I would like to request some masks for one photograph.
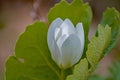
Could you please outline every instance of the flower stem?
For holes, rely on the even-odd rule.
[[[64,69],[61,69],[61,80],[65,80],[65,76]]]

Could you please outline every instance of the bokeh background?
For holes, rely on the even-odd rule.
[[[25,29],[28,24],[32,24],[33,22],[37,20],[41,20],[47,22],[47,20],[46,15],[50,8],[56,3],[60,1],[61,0],[0,0],[0,80],[3,80],[4,78],[5,67],[5,63],[7,59],[9,56],[14,54],[14,49],[16,41],[21,33],[24,32]],[[92,7],[93,13],[93,20],[90,26],[89,39],[93,34],[94,36],[95,30],[101,19],[102,15],[102,14],[106,9],[108,7],[115,7],[119,12],[120,10],[120,0],[82,0],[85,2],[89,2],[90,6]],[[114,62],[118,60],[120,60],[120,39],[114,49],[109,53],[111,54],[106,55],[101,61],[96,71],[95,70],[95,74],[98,74],[104,76],[110,75],[108,73],[108,67]],[[73,0],[67,0],[70,2]]]

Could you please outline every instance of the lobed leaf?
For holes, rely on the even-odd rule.
[[[110,26],[111,27],[111,31],[112,35],[111,40],[109,46],[105,52],[105,54],[108,54],[115,45],[119,39],[120,37],[120,14],[116,9],[112,8],[109,8],[104,12],[103,17],[100,24],[103,26],[107,25],[106,24]]]
[[[88,62],[86,58],[83,59],[76,65],[74,69],[73,74],[67,77],[67,80],[88,80]]]
[[[88,49],[86,53],[87,57],[87,58],[89,62],[93,69],[94,67],[95,69],[96,64],[97,65],[101,58],[104,52],[108,46],[110,42],[111,36],[111,28],[107,25],[106,24],[105,29],[103,26],[99,25],[98,28],[98,37],[95,36],[91,38],[90,43],[88,45]]]
[[[60,74],[59,76],[60,70],[56,65],[51,58],[49,50],[47,46],[46,35],[47,37],[47,32],[48,28],[46,24],[42,22],[37,22],[32,25],[28,26],[26,30],[19,38],[16,44],[15,51],[15,55],[10,57],[9,58],[6,63],[6,80],[49,80],[54,80],[52,79],[59,80],[60,78]]]

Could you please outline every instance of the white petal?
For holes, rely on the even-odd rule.
[[[81,47],[83,51],[84,49],[84,43],[85,39],[84,35],[84,31],[82,23],[78,23],[76,27],[76,31],[79,38],[81,42],[81,46],[83,47]]]
[[[55,31],[54,36],[55,34],[54,38],[55,36],[55,40],[56,42],[59,38],[61,34],[60,28],[56,28]]]
[[[58,18],[54,20],[51,24],[48,30],[47,39],[48,46],[50,50],[52,58],[59,66],[60,62],[60,57],[61,59],[60,55],[61,57],[60,51],[55,40],[55,36],[57,37],[57,35],[55,35],[55,32],[56,28],[59,28],[60,26],[63,22],[64,21],[59,18]],[[59,30],[56,32],[58,35]]]
[[[54,37],[55,39],[55,29],[58,28],[62,23],[64,21],[59,18],[58,18],[54,20],[51,24],[48,30],[47,39],[48,46],[51,51],[52,47],[52,46],[55,40]]]
[[[69,36],[63,44],[61,48],[62,54],[62,62],[61,63],[63,68],[67,68],[72,66],[73,65],[78,62],[82,55],[82,53],[80,52],[82,52],[81,48],[81,44],[80,40],[76,34],[73,34]]]
[[[63,23],[62,23],[60,27],[61,31],[61,34],[62,32],[61,36],[65,35],[69,35],[75,33],[75,29],[73,24],[72,23],[69,19],[65,19]]]
[[[54,41],[52,45],[51,46],[50,52],[51,52],[52,59],[59,65],[60,65],[61,59],[61,53],[55,41]]]
[[[76,33],[74,26],[70,20],[69,19],[65,19],[64,21],[59,28],[59,35],[57,36],[60,36],[56,39],[58,40],[57,43],[59,48],[61,48],[62,45],[65,40],[67,39],[69,35]],[[58,31],[57,29],[56,33]]]
[[[63,43],[69,36],[70,35],[64,35],[62,36],[58,39],[57,44],[59,48],[60,49]]]

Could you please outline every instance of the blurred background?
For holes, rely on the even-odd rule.
[[[33,22],[37,20],[41,20],[47,22],[46,15],[49,10],[54,4],[59,2],[61,0],[0,0],[0,80],[2,80],[4,79],[5,63],[9,55],[13,55],[14,53],[14,49],[16,41],[21,33],[24,32],[25,28],[28,24],[32,24]],[[119,12],[120,10],[120,0],[84,0],[84,2],[89,2],[90,6],[92,7],[93,13],[93,20],[90,27],[89,38],[95,33],[95,30],[100,20],[101,20],[102,14],[108,6],[109,7],[115,7]],[[120,39],[117,44],[113,50],[112,50],[110,54],[105,56],[101,61],[95,73],[103,76],[107,76],[108,75],[108,71],[107,71],[109,66],[114,62],[118,60],[120,60]],[[70,2],[73,0],[67,0]]]

